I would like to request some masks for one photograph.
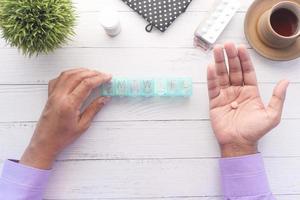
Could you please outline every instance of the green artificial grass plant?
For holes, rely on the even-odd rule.
[[[36,55],[43,53],[47,54],[55,49],[60,47],[67,42],[70,37],[74,34],[73,29],[76,17],[73,5],[71,0],[0,0],[0,27],[2,30],[2,36],[11,46],[16,47],[21,50],[24,54],[29,56]]]

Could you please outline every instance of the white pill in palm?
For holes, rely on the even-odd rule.
[[[239,105],[238,102],[235,101],[231,103],[232,110],[233,109],[237,109]]]

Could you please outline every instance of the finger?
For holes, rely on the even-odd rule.
[[[216,71],[218,76],[219,82],[221,88],[226,88],[230,86],[230,83],[227,68],[225,63],[225,59],[224,54],[223,47],[219,45],[216,45],[214,48],[214,55]]]
[[[88,129],[92,121],[95,116],[102,108],[106,103],[110,101],[111,98],[109,97],[99,97],[90,104],[81,115],[80,121],[79,122],[79,126],[81,130],[80,132],[82,133],[84,131]]]
[[[84,70],[86,71],[79,71],[70,75],[68,79],[66,79],[65,84],[64,82],[65,88],[64,86],[65,92],[70,93],[85,79],[93,77],[99,75],[101,75],[101,73],[97,71],[93,70],[94,71],[88,70]]]
[[[89,69],[83,68],[75,68],[77,69],[72,69],[61,72],[61,73],[58,78],[60,79],[64,79],[75,73],[82,71],[85,71]]]
[[[58,77],[57,79],[57,83],[55,84],[59,85],[58,91],[63,91],[63,92],[67,91],[67,89],[68,85],[66,83],[70,76],[74,75],[76,73],[87,71],[89,71],[89,69],[81,68],[76,68],[78,69],[73,69],[61,72],[61,73]]]
[[[57,82],[57,78],[55,79],[53,79],[48,82],[48,97],[52,94],[54,89]]]
[[[287,90],[289,83],[289,81],[285,80],[281,81],[280,81],[274,89],[273,94],[267,109],[269,114],[279,120],[282,114],[283,107],[286,95]]]
[[[241,45],[243,46],[239,46],[238,50],[238,54],[240,59],[241,64],[243,73],[244,85],[250,85],[257,86],[257,80],[255,70],[253,65],[249,54],[245,46]]]
[[[229,76],[231,85],[236,86],[242,86],[243,84],[243,78],[242,69],[239,57],[238,56],[238,51],[235,45],[236,44],[229,42],[231,43],[225,43],[224,48],[225,48],[228,59],[229,69]]]
[[[220,88],[218,80],[218,75],[217,77],[215,66],[214,64],[210,64],[207,69],[207,81],[208,91],[209,99],[211,100],[217,97],[220,93]]]
[[[93,77],[87,78],[81,81],[81,83],[72,91],[71,95],[73,96],[73,100],[76,106],[77,105],[79,108],[82,104],[87,98],[90,95],[91,91],[100,85],[107,82],[111,80],[111,75],[108,75],[100,74]]]

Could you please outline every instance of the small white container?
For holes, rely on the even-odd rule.
[[[109,36],[114,37],[118,35],[121,31],[121,26],[120,19],[119,15],[117,11],[111,8],[106,8],[102,10],[100,16],[100,20],[101,24],[105,31]]]

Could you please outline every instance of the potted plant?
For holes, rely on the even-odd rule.
[[[2,36],[11,46],[19,49],[23,54],[28,56],[37,55],[42,53],[46,54],[53,51],[55,49],[60,47],[67,42],[74,33],[73,29],[74,27],[76,18],[73,5],[71,0],[0,0],[0,29],[2,29]]]

